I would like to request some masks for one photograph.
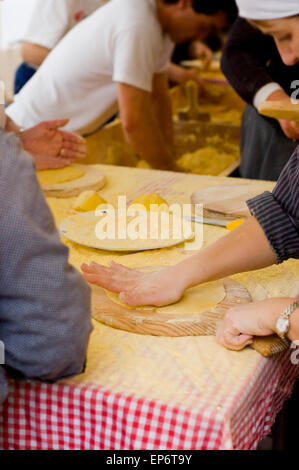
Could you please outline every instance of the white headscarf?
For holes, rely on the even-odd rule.
[[[236,0],[237,5],[239,9],[239,13],[240,17],[248,19],[257,20],[270,20],[289,17],[299,14],[299,0]]]

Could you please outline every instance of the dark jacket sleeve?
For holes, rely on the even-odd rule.
[[[90,306],[90,289],[81,276],[68,262],[68,249],[61,242],[51,214],[38,183],[32,159],[23,151],[17,138],[0,130],[0,310],[0,339],[5,345],[5,367],[19,377],[47,380],[55,380],[82,372],[85,364],[87,347],[91,329]]]
[[[284,169],[278,181],[277,185],[272,193],[267,192],[249,201],[248,206],[251,212],[257,219],[264,231],[277,257],[278,264],[290,258],[294,258],[299,259],[299,145]]]
[[[255,94],[264,86],[269,83],[277,81],[277,77],[273,77],[268,68],[267,63],[271,57],[271,51],[275,51],[276,47],[272,38],[261,33],[258,29],[253,27],[244,19],[238,18],[232,29],[223,53],[221,66],[224,74],[232,86],[236,91],[247,103],[252,104]]]

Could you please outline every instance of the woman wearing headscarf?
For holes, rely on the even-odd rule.
[[[299,14],[299,2],[295,0],[284,0],[262,1],[258,4],[245,0],[239,3],[240,8],[239,17],[232,30],[222,58],[222,68],[228,80],[237,92],[248,104],[243,117],[241,147],[241,177],[248,178],[270,180],[276,181],[285,165],[299,142],[299,125],[291,121],[274,119],[261,116],[258,112],[259,105],[265,101],[283,101],[290,102],[292,95],[299,97],[298,91],[299,70],[298,53],[292,53],[288,52],[289,35],[284,28],[298,28],[298,21],[295,16]]]
[[[195,285],[232,275],[236,273],[260,269],[274,264],[278,264],[290,258],[299,258],[299,148],[298,146],[282,172],[273,193],[267,192],[249,201],[248,205],[252,215],[243,225],[192,257],[178,264],[153,273],[141,273],[112,263],[109,268],[95,264],[81,266],[86,280],[120,294],[120,300],[132,306],[149,305],[161,306],[178,301],[186,289]],[[294,341],[299,338],[299,299],[288,297],[283,298],[271,298],[264,301],[236,307],[228,312],[217,334],[218,341],[229,349],[240,350],[252,342],[253,336],[264,336],[276,333],[281,337]],[[299,61],[299,31],[298,0],[237,0],[241,16],[254,20],[261,31],[272,35],[283,60],[290,56]],[[264,23],[259,23],[260,18]]]

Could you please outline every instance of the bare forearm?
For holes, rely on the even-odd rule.
[[[42,46],[25,41],[23,41],[21,45],[21,54],[24,61],[30,64],[37,66],[37,67],[41,65],[48,55],[50,51],[49,49]]]
[[[154,109],[153,102],[153,98],[152,94],[126,84],[118,83],[118,100],[119,104],[121,121],[126,138],[140,156],[152,166],[155,168],[167,170],[175,169],[174,159],[171,148],[167,143],[162,131],[160,123]]]
[[[174,137],[172,117],[172,107],[171,100],[168,94],[161,97],[153,97],[153,104],[155,113],[163,136],[169,148],[173,151],[174,145]]]
[[[5,130],[8,132],[18,132],[20,129],[18,125],[7,116],[5,127]]]
[[[146,109],[142,117],[137,125],[123,126],[125,134],[128,141],[134,148],[138,154],[154,168],[166,170],[173,168],[174,162],[174,157],[172,154],[170,147],[168,147],[157,120],[152,112]]]
[[[173,63],[172,62],[169,66],[168,71],[168,76],[171,81],[177,83],[184,83],[186,80],[186,69],[185,69],[182,67]]]
[[[223,278],[237,273],[261,269],[275,263],[277,259],[261,227],[255,218],[252,217],[238,228],[192,257],[170,269],[176,270],[177,276],[182,277],[185,284],[186,288],[201,283]]]
[[[153,88],[152,97],[153,109],[158,121],[159,126],[162,132],[164,138],[168,147],[173,151],[174,145],[174,134],[173,130],[172,109],[172,104],[169,92],[169,87],[168,74],[166,72],[159,74],[155,75],[153,79]]]

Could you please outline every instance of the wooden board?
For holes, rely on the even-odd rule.
[[[73,197],[78,195],[87,190],[92,190],[96,191],[102,189],[106,181],[105,177],[99,167],[94,165],[72,165],[83,170],[86,173],[82,177],[73,181],[52,185],[43,185],[42,187],[43,191],[47,197],[65,198],[69,197]]]
[[[97,286],[93,286],[92,291],[92,307],[93,317],[99,321],[115,328],[139,334],[158,336],[180,337],[185,336],[197,336],[214,335],[216,330],[217,324],[220,321],[227,310],[241,303],[247,303],[251,301],[250,295],[245,287],[233,280],[229,279],[224,279],[224,286],[226,293],[226,298],[213,309],[204,313],[188,315],[176,315],[156,313],[155,308],[152,310],[133,310],[117,304],[107,297],[105,290]]]
[[[258,109],[260,114],[269,117],[277,119],[281,119],[299,122],[299,104],[294,104],[290,102],[278,101],[267,101],[260,104]]]
[[[253,343],[251,347],[264,356],[267,357],[280,353],[288,349],[289,345],[287,341],[281,339],[277,336],[273,335],[274,336],[262,337],[255,337]]]
[[[204,204],[204,216],[208,218],[223,218],[228,220],[232,219],[249,217],[250,213],[246,204],[246,201],[264,192],[265,190],[272,191],[276,183],[262,181],[262,183],[254,182],[247,182],[243,184],[233,185],[220,185],[202,189],[195,192],[191,197],[192,204]]]
[[[226,293],[226,298],[213,309],[204,313],[199,314],[177,316],[168,314],[162,314],[156,313],[154,308],[151,310],[133,310],[117,304],[108,298],[104,289],[97,286],[92,286],[92,315],[94,319],[111,327],[136,334],[156,336],[176,337],[195,336],[212,336],[216,334],[217,327],[227,311],[236,306],[245,303],[251,302],[251,297],[246,288],[234,280],[228,278],[224,280],[224,286]],[[280,339],[276,336],[271,336],[267,337],[255,337],[250,347],[266,357],[282,352],[288,348],[287,342]]]
[[[219,323],[227,311],[232,308],[243,303],[251,302],[251,297],[246,288],[234,280],[228,278],[224,280],[224,286],[226,293],[226,298],[213,309],[204,313],[188,315],[173,315],[156,313],[155,309],[147,310],[129,309],[117,304],[107,297],[105,290],[97,286],[92,286],[92,315],[94,319],[111,327],[137,334],[145,335],[174,337],[197,336],[208,336],[215,335]],[[283,351],[288,347],[287,342],[283,341],[275,336],[255,338],[251,347],[261,354],[267,357]]]

